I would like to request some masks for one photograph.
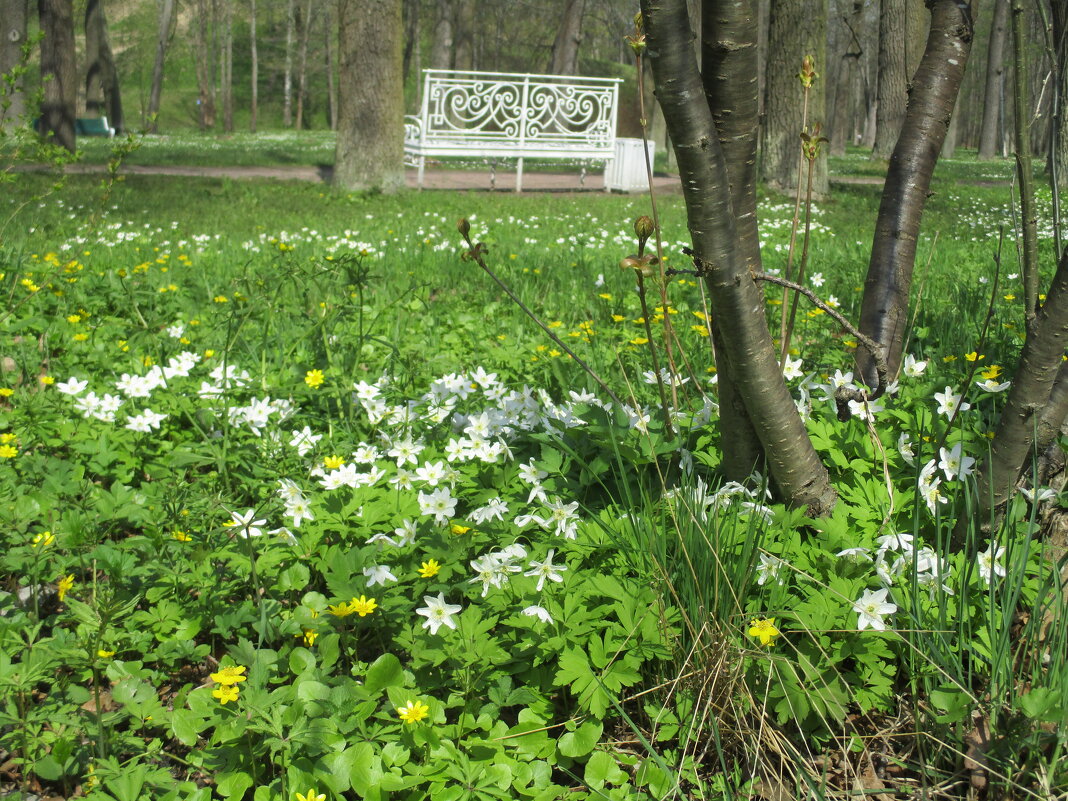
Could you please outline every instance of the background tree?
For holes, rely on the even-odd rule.
[[[166,54],[176,26],[176,0],[160,0],[160,8],[156,48],[149,102],[147,110],[149,121],[148,130],[152,133],[158,132],[158,115],[160,111]]]
[[[802,127],[806,125],[811,130],[816,122],[825,123],[826,97],[825,91],[826,79],[821,73],[808,92],[807,109],[797,75],[804,57],[808,55],[814,57],[817,73],[826,69],[827,0],[778,0],[771,5],[769,24],[764,111],[765,115],[762,139],[762,178],[773,189],[792,194],[798,186]],[[817,196],[824,196],[828,190],[826,159],[824,154],[816,162],[812,188]],[[802,178],[802,187],[808,179]]]
[[[1009,0],[994,0],[993,19],[988,43],[982,120],[978,148],[978,159],[983,160],[993,159],[1000,149],[1003,122],[1004,72],[1004,48],[1008,16]],[[1061,4],[1053,3],[1055,9]]]
[[[339,48],[339,100],[334,182],[342,190],[379,190],[390,193],[402,187],[404,182],[403,153],[403,87],[402,80],[403,36],[401,0],[382,0],[370,14],[361,0],[338,0]]]
[[[249,127],[252,133],[256,133],[258,121],[259,56],[257,44],[259,35],[257,19],[257,0],[249,0],[250,4],[249,20],[250,24],[250,117]]]
[[[873,158],[886,159],[890,156],[901,130],[905,114],[909,76],[906,58],[908,0],[880,0],[877,97],[875,138],[872,154]]]
[[[86,67],[85,94],[87,111],[104,114],[117,134],[121,134],[125,128],[118,74],[109,40],[107,22],[102,0],[87,0],[85,15],[85,37]]]
[[[578,71],[579,48],[582,35],[582,23],[585,4],[585,0],[565,0],[556,31],[548,72],[552,74],[567,75],[576,75]]]
[[[0,69],[0,74],[11,75],[15,69],[23,65],[23,48],[27,41],[27,36],[29,9],[29,0],[1,0],[0,5]],[[21,121],[26,113],[25,97],[22,80],[18,80],[12,84],[4,87],[0,95],[0,126],[10,121]]]
[[[76,101],[77,100],[75,46],[72,1],[68,0],[38,0],[38,8],[40,25],[43,36],[40,49],[40,69],[43,85],[43,99],[41,111],[41,131],[57,144],[72,152],[76,149],[75,130]]]

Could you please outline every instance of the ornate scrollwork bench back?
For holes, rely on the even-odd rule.
[[[425,70],[420,115],[405,118],[405,151],[419,169],[419,183],[422,187],[426,157],[464,157],[491,160],[500,158],[517,159],[516,191],[521,191],[524,158],[607,162],[613,158],[620,80],[561,76]]]

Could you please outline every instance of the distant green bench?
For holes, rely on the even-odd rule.
[[[106,116],[97,118],[77,118],[75,121],[75,132],[76,136],[89,136],[114,137],[115,133],[115,129],[110,127]],[[33,123],[33,129],[39,133],[42,131],[42,121],[39,116]]]
[[[100,117],[98,118],[78,118],[75,122],[75,134],[81,136],[91,136],[114,137],[115,133],[115,129],[110,127],[106,117]]]

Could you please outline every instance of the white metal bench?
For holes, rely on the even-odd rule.
[[[614,153],[620,79],[435,70],[425,70],[420,115],[405,117],[405,158],[418,169],[418,184],[422,188],[427,157],[463,157],[487,160],[517,159],[516,191],[521,191],[525,158],[609,163]]]

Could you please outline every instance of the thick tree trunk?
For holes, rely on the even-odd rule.
[[[919,227],[937,159],[944,142],[969,53],[973,31],[970,5],[959,0],[933,0],[931,8],[932,21],[927,47],[913,82],[905,119],[899,139],[891,157],[877,220],[861,312],[860,329],[885,349],[890,376],[896,374],[900,362]],[[877,381],[874,365],[866,351],[859,351],[858,362],[864,381],[874,387]]]
[[[88,0],[85,13],[85,46],[87,63],[85,89],[87,111],[101,113],[107,116],[110,127],[114,128],[117,134],[122,134],[125,129],[118,75],[109,41],[107,23],[102,0]]]
[[[549,74],[574,75],[578,74],[578,56],[581,39],[582,19],[586,0],[564,0],[564,6],[557,29],[548,70]]]
[[[746,271],[761,272],[760,245],[756,205],[758,118],[758,33],[752,0],[735,0],[722,5],[715,14],[704,14],[702,18],[702,75],[707,102],[715,124],[727,171],[740,257]],[[725,334],[717,318],[713,316],[712,323],[719,381],[721,446],[724,473],[728,480],[744,482],[764,461],[761,445],[737,387],[735,371],[726,355]]]
[[[1009,0],[995,0],[992,23],[987,54],[987,63],[983,113],[978,149],[978,160],[990,160],[999,154],[999,137],[1001,133],[1003,87],[1004,81],[1004,52],[1009,4]]]
[[[38,0],[38,9],[42,34],[40,68],[43,85],[43,99],[41,111],[41,131],[54,143],[72,152],[76,150],[75,129],[77,87],[72,0]]]
[[[295,17],[294,0],[287,0],[286,9],[285,56],[283,83],[283,127],[288,128],[292,126],[292,91],[293,53]]]
[[[403,38],[401,0],[380,0],[374,13],[368,13],[363,0],[339,0],[339,108],[334,180],[337,187],[343,190],[367,190],[396,191],[404,185],[403,150],[403,104],[402,59]]]
[[[1038,289],[1037,250],[1037,214],[1034,195],[1030,129],[1030,105],[1028,101],[1029,86],[1024,13],[1024,6],[1022,0],[1012,0],[1011,11],[1011,24],[1013,40],[1014,112],[1015,152],[1021,211],[1021,246],[1025,315],[1028,323],[1034,318],[1037,302]]]
[[[641,5],[648,38],[648,54],[652,64],[657,93],[677,156],[686,205],[691,241],[702,266],[711,299],[713,319],[718,320],[725,337],[721,357],[727,360],[747,411],[764,448],[771,477],[785,502],[816,515],[829,513],[836,498],[827,473],[810,442],[782,376],[764,316],[763,292],[750,277],[739,241],[730,190],[730,179],[719,135],[704,93],[693,47],[685,0],[643,0]]]
[[[454,68],[458,70],[478,70],[478,63],[475,36],[477,23],[476,18],[475,0],[457,0],[458,4],[453,34],[454,50]]]
[[[902,130],[908,96],[908,81],[905,44],[907,37],[907,0],[880,0],[878,80],[875,141],[872,154],[873,158],[888,159]]]
[[[1006,403],[992,441],[989,459],[984,463],[977,476],[978,522],[985,523],[1000,510],[1011,496],[1015,483],[1029,462],[1035,444],[1036,427],[1044,439],[1051,440],[1063,422],[1065,401],[1062,391],[1052,395],[1057,378],[1063,371],[1063,356],[1068,345],[1068,250],[1060,260],[1046,299],[1030,328]],[[1061,420],[1046,412],[1056,409]]]
[[[29,0],[2,0],[0,6],[0,74],[14,76],[15,71],[25,67],[26,61],[23,56],[23,48],[27,41],[29,9]],[[0,101],[7,101],[0,105],[0,126],[20,123],[25,117],[27,112],[23,82],[20,76],[11,84],[0,87]]]
[[[418,60],[420,36],[420,0],[405,0],[403,8],[405,32],[405,38],[403,54],[403,69],[402,76],[404,83],[408,81],[413,60]]]
[[[772,4],[769,25],[769,59],[767,70],[761,171],[765,181],[773,189],[792,195],[798,187],[799,165],[802,161],[800,133],[805,125],[811,130],[816,122],[824,123],[826,106],[825,95],[826,44],[827,0],[778,0]],[[814,58],[818,76],[809,91],[806,111],[803,90],[798,76],[804,57],[809,55]],[[812,190],[818,196],[824,196],[828,190],[826,154],[816,161]],[[801,173],[801,187],[807,184],[806,173]]]
[[[176,0],[161,0],[156,53],[148,109],[148,130],[152,133],[158,132],[158,117],[160,106],[166,53],[176,22]]]
[[[257,129],[258,119],[258,92],[259,66],[257,42],[258,38],[257,16],[256,14],[257,8],[256,4],[257,0],[250,0],[250,56],[251,64],[250,87],[251,92],[250,99],[250,132],[255,133]]]
[[[430,68],[435,69],[452,69],[454,64],[454,12],[452,0],[437,0],[434,30],[431,51]]]

